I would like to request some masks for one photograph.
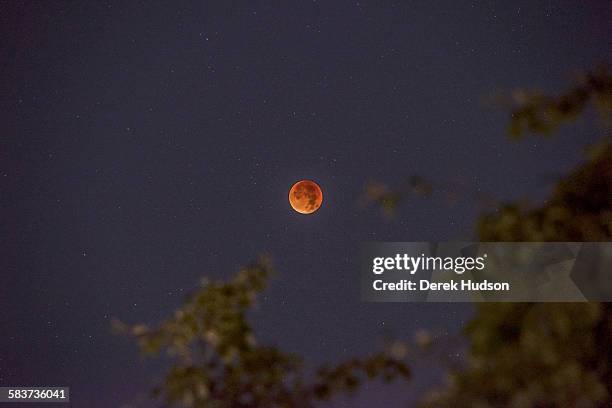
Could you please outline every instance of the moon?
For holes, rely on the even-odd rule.
[[[310,180],[302,180],[295,183],[291,188],[289,192],[289,202],[292,208],[297,212],[303,214],[311,214],[317,211],[320,207],[322,203],[323,197],[322,191],[318,184]]]

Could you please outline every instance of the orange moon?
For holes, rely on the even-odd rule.
[[[322,191],[318,184],[310,180],[302,180],[295,183],[291,188],[289,192],[289,201],[292,208],[297,212],[303,214],[309,214],[313,213],[319,209],[322,203],[323,197]]]

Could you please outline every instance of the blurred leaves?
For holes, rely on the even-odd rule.
[[[361,201],[366,206],[373,205],[381,209],[381,211],[386,218],[392,218],[401,202],[411,195],[415,197],[423,198],[430,197],[433,192],[434,186],[429,182],[417,175],[411,175],[408,180],[398,186],[392,188],[382,183],[374,181],[370,181],[365,184],[364,192]]]
[[[166,352],[174,361],[163,382],[153,392],[171,406],[224,408],[237,407],[313,407],[316,400],[327,400],[336,394],[353,392],[366,381],[377,378],[386,381],[410,377],[410,371],[404,360],[391,352],[383,351],[361,359],[356,358],[336,365],[326,365],[311,373],[298,355],[284,352],[277,348],[258,344],[247,317],[259,293],[266,287],[272,268],[268,257],[243,268],[230,282],[208,282],[194,293],[172,317],[152,329],[142,324],[129,326],[117,321],[113,323],[116,330],[137,340],[143,353],[153,356]]]
[[[340,392],[350,392],[356,390],[364,381],[379,378],[386,382],[390,382],[398,378],[410,378],[410,371],[406,364],[402,362],[403,358],[398,360],[395,353],[380,352],[366,359],[353,359],[335,366],[326,365],[320,368],[317,372],[317,379],[312,387],[312,392],[316,399],[327,400],[334,394]]]
[[[474,198],[479,206],[488,207],[496,203],[496,199],[490,193],[482,191],[476,187],[471,187],[465,180],[457,179],[444,183],[431,181],[413,173],[405,182],[390,187],[386,184],[375,181],[369,181],[365,183],[363,194],[361,200],[362,205],[366,207],[372,206],[379,208],[385,219],[390,220],[395,216],[400,205],[412,198],[420,199],[427,198],[441,198],[447,206],[453,206],[461,199],[467,196]]]
[[[366,183],[362,200],[365,205],[374,205],[378,207],[386,218],[392,218],[399,204],[402,200],[402,194],[396,191],[392,191],[388,186],[382,183],[372,181]]]
[[[550,135],[561,125],[573,120],[586,109],[590,102],[597,109],[604,124],[609,125],[612,111],[612,75],[608,69],[603,67],[599,69],[581,76],[573,87],[559,96],[549,96],[537,91],[518,90],[514,91],[510,99],[501,103],[511,111],[511,116],[509,133],[512,138],[519,138],[525,135],[525,131],[543,135]]]
[[[450,371],[447,385],[430,393],[423,401],[423,407],[612,407],[612,303],[538,303],[479,303],[473,318],[464,331],[470,344],[464,367]],[[612,145],[608,138],[592,148],[587,161],[558,182],[550,199],[540,206],[528,206],[508,202],[498,211],[483,215],[478,222],[478,231],[481,241],[610,241],[612,237]],[[587,102],[592,99],[608,117],[612,109],[610,90],[611,77],[605,70],[597,74],[588,75],[583,83],[559,98],[527,96],[513,113],[511,131],[515,138],[525,130],[546,134],[583,111]]]
[[[605,142],[594,149],[588,161],[580,166],[557,184],[551,197],[544,205],[537,207],[512,203],[506,204],[498,211],[483,215],[478,222],[478,231],[482,241],[601,241],[610,239],[612,232],[612,144]]]
[[[476,316],[467,327],[466,334],[471,343],[465,368],[451,372],[447,387],[433,392],[421,404],[426,407],[586,407],[598,407],[611,406],[612,340],[612,309],[609,304],[587,303],[573,303],[559,304],[483,303],[478,305]]]

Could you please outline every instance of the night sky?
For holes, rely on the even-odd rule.
[[[260,340],[304,355],[310,362],[335,361],[376,350],[385,332],[408,339],[420,327],[455,335],[472,313],[470,304],[372,304],[360,302],[358,257],[361,241],[470,240],[479,208],[474,192],[485,192],[501,199],[544,198],[557,178],[581,160],[581,149],[598,136],[597,128],[582,122],[564,128],[555,139],[530,138],[510,143],[505,135],[509,114],[485,103],[487,96],[519,87],[536,87],[555,93],[566,89],[575,74],[612,58],[612,9],[609,2],[529,2],[400,2],[384,1],[320,2],[135,2],[1,2],[0,11],[0,386],[71,386],[72,407],[116,408],[146,393],[163,372],[163,363],[140,360],[136,344],[111,332],[111,318],[152,324],[168,317],[204,276],[227,279],[240,267],[265,252],[273,256],[277,273],[251,317]],[[369,179],[395,184],[415,173],[438,183],[459,183],[468,192],[450,203],[439,190],[430,199],[412,198],[401,205],[395,220],[385,220],[377,209],[359,206],[364,185]],[[406,406],[423,388],[441,381],[439,366],[417,363],[413,384],[387,388],[374,384],[352,398],[338,398],[331,406]],[[324,205],[312,216],[292,212],[286,197],[293,182],[305,178],[316,180],[323,188]]]

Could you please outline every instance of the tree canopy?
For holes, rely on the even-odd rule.
[[[408,379],[410,374],[403,349],[397,347],[383,350],[363,358],[355,358],[335,364],[324,365],[313,370],[308,367],[298,355],[285,352],[277,347],[259,344],[254,331],[248,321],[248,311],[255,306],[256,298],[266,287],[272,268],[269,258],[262,259],[242,269],[229,282],[209,282],[197,290],[173,316],[153,328],[143,325],[128,326],[115,321],[116,330],[136,338],[141,348],[147,355],[154,356],[165,352],[173,361],[163,383],[155,388],[154,394],[173,406],[218,408],[277,407],[313,407],[316,401],[327,400],[336,394],[354,392],[364,381],[376,379],[388,382],[399,378]]]
[[[470,344],[464,366],[450,372],[447,386],[432,392],[423,402],[424,407],[568,407],[612,407],[612,304],[606,303],[479,303],[473,318],[464,330]],[[609,241],[612,237],[612,146],[607,135],[591,152],[587,160],[558,182],[550,198],[540,205],[530,206],[508,202],[498,210],[482,215],[477,226],[480,241]],[[594,99],[603,114],[609,116],[612,111],[612,97],[611,76],[605,71],[586,75],[586,81],[557,98],[539,95],[527,99],[512,112],[510,130],[511,135],[519,136],[526,130],[545,135],[584,110],[587,100]]]

